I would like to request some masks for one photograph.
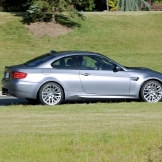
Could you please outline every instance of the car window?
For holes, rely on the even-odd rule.
[[[77,56],[77,59],[79,63],[81,69],[84,70],[113,70],[115,66],[114,64],[107,60],[103,58],[96,56]]]
[[[117,66],[115,64],[110,61],[109,61],[105,59],[101,58],[100,61],[100,65],[101,63],[100,68],[103,70],[115,70],[113,69]]]
[[[24,63],[24,65],[29,66],[35,66],[40,64],[51,59],[52,58],[56,57],[55,56],[50,54],[45,54],[40,56],[39,56],[33,59],[28,61],[29,62]]]
[[[70,57],[65,57],[57,60],[52,63],[51,66],[56,69],[79,69],[79,68],[76,58],[73,56],[68,56]]]

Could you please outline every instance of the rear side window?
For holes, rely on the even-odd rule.
[[[54,55],[48,54],[44,54],[46,55],[42,55],[35,58],[26,62],[25,64],[24,62],[24,65],[28,66],[32,66],[30,67],[35,66],[36,66],[46,61],[51,60],[49,59],[56,57]]]
[[[68,56],[70,57],[65,57],[57,60],[52,63],[51,66],[55,69],[71,69],[76,70],[74,69],[79,69],[77,61],[75,57],[76,56]]]

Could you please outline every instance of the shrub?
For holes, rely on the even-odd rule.
[[[149,4],[144,0],[119,0],[118,3],[119,8],[120,6],[121,11],[132,11],[147,10],[151,10],[151,8]]]
[[[81,4],[84,5],[85,9],[91,9],[95,6],[92,4],[93,0],[88,0],[90,1],[85,0],[81,1],[82,2],[75,0],[75,4],[73,0],[28,0],[28,3],[24,4],[27,6],[28,4],[29,8],[27,11],[27,14],[25,19],[24,21],[28,23],[32,22],[45,21],[50,21],[55,22],[55,16],[59,14],[64,11],[66,11],[66,13],[72,13],[70,14],[73,18],[75,15],[80,17],[83,19],[87,19],[87,17],[82,13],[84,12],[79,12],[75,9],[74,5],[78,4],[81,5]]]
[[[151,7],[152,10],[155,11],[162,11],[162,0],[161,2],[157,1],[156,2],[155,1]]]
[[[44,13],[48,11],[49,9],[49,5],[48,3],[44,1],[39,1],[39,0],[37,1],[33,1],[30,6],[28,10],[27,11],[26,20],[30,22],[42,21],[44,19],[45,15]]]
[[[109,0],[108,3],[108,4],[111,9],[109,10],[113,11],[116,11],[117,9],[117,4],[118,0]]]

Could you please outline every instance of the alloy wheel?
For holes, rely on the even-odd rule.
[[[144,101],[149,102],[157,102],[161,100],[162,98],[162,86],[159,82],[155,81],[149,81],[145,83],[142,88],[142,94],[141,94]]]
[[[61,102],[63,98],[63,91],[61,87],[62,86],[60,86],[56,83],[55,83],[49,82],[51,83],[46,83],[45,86],[44,84],[40,90],[39,96],[40,100],[43,104],[52,105],[56,105],[60,103],[61,103]]]

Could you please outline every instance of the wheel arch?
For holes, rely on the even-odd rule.
[[[142,87],[146,82],[151,81],[156,81],[160,83],[162,86],[162,81],[156,78],[152,78],[145,80],[141,85],[141,86],[139,90],[139,97],[141,100],[141,91]]]
[[[65,99],[65,91],[62,85],[59,83],[55,81],[54,81],[50,80],[52,81],[47,81],[40,85],[37,91],[36,96],[37,100],[39,98],[38,95],[39,97],[39,92],[42,86],[46,84],[47,83],[52,82],[57,84],[62,88],[63,92],[63,99]]]

